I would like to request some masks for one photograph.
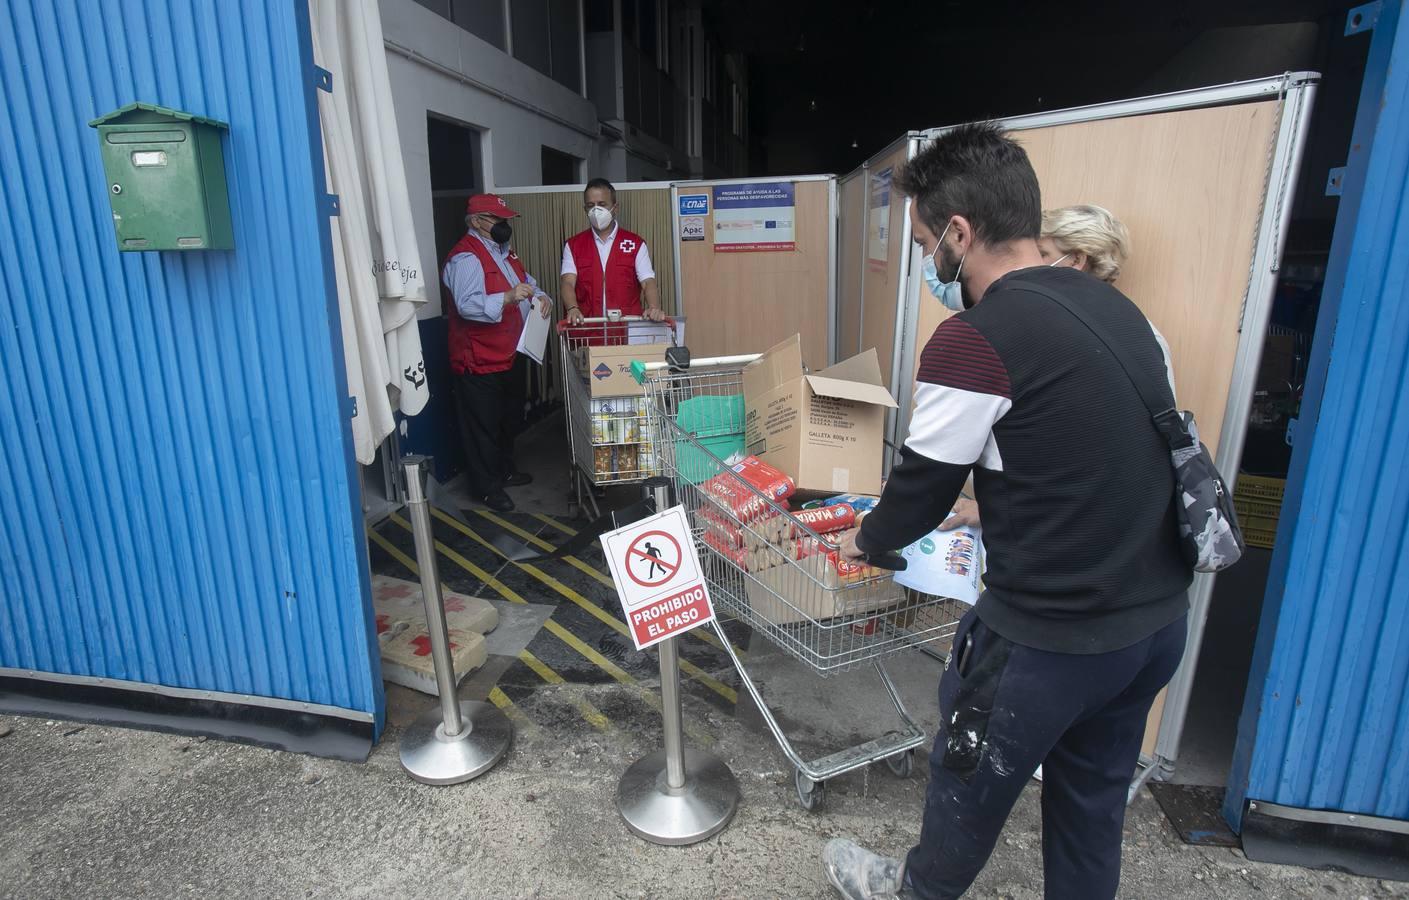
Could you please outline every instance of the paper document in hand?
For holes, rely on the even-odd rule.
[[[902,553],[908,564],[906,571],[895,573],[895,582],[925,594],[955,599],[970,605],[974,605],[979,597],[983,563],[981,533],[979,529],[964,527],[949,531],[935,531],[904,549]]]
[[[544,358],[548,334],[551,326],[551,319],[543,317],[537,308],[536,304],[531,304],[517,347],[517,352],[521,353],[541,365]]]

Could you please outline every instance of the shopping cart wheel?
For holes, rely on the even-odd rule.
[[[795,788],[799,802],[803,809],[810,812],[817,811],[825,804],[826,790],[825,782],[813,781],[800,769],[796,769],[795,774]]]
[[[913,773],[914,750],[905,750],[900,753],[885,757],[885,763],[892,774],[901,779],[908,779]]]

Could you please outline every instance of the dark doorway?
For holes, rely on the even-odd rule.
[[[465,232],[464,213],[467,197],[481,190],[483,182],[481,175],[480,133],[473,128],[429,115],[427,125],[429,166],[435,225],[436,259],[440,261]]]
[[[542,146],[541,151],[541,161],[542,185],[569,185],[579,183],[579,159],[546,146]]]
[[[468,197],[483,190],[482,160],[479,129],[431,115],[427,119],[428,156],[437,269],[427,286],[431,303],[438,312],[441,308],[440,265],[452,247],[466,233],[465,210]],[[448,323],[442,314],[421,320],[421,336],[431,396],[427,408],[420,415],[406,418],[406,433],[400,444],[403,452],[430,455],[434,460],[434,476],[442,482],[449,481],[463,466],[448,354]]]

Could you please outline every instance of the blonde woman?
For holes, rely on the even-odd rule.
[[[1087,204],[1070,206],[1044,212],[1038,247],[1043,259],[1051,265],[1064,265],[1084,271],[1105,282],[1114,283],[1129,254],[1130,240],[1126,227],[1108,211],[1099,206]]]

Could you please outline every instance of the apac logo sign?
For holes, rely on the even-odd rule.
[[[707,216],[709,212],[709,194],[679,195],[679,215],[683,217],[688,216]]]

